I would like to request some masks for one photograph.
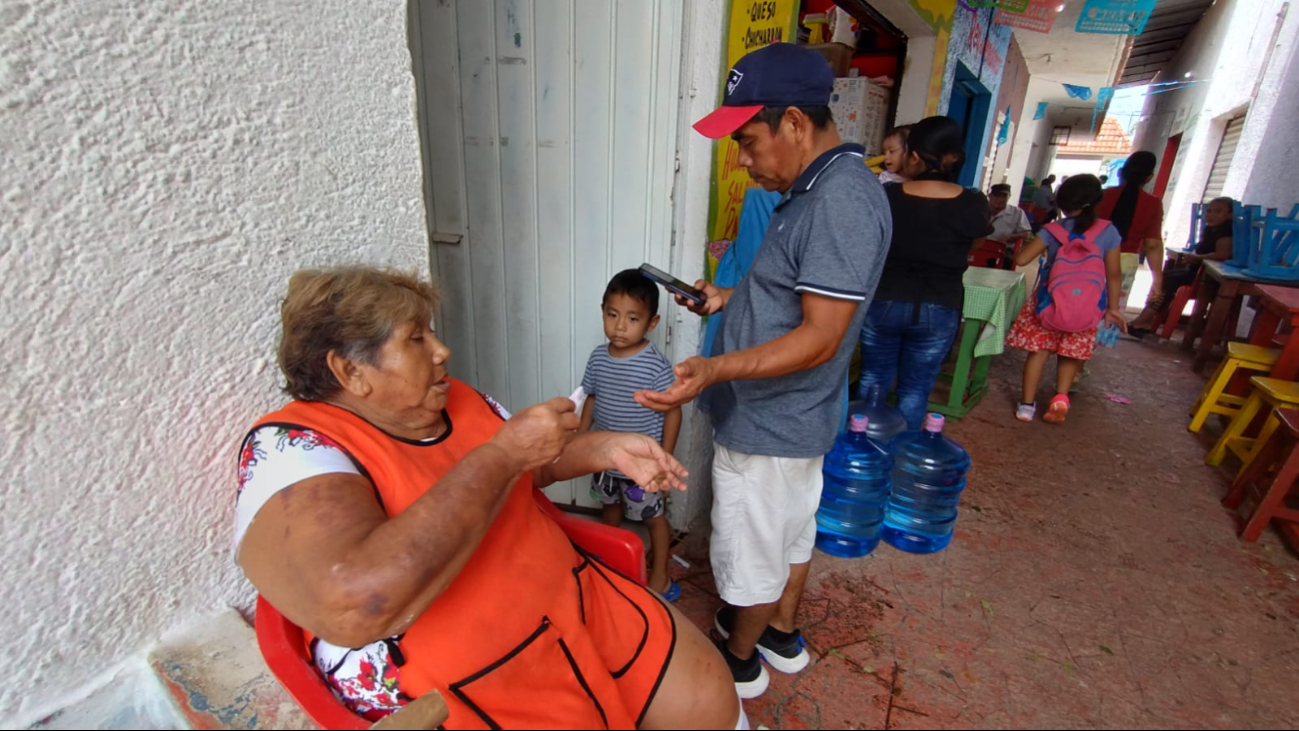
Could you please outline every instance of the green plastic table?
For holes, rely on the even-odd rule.
[[[957,357],[952,372],[943,372],[938,378],[951,385],[946,401],[930,401],[928,409],[957,420],[968,414],[987,392],[987,377],[993,356],[1001,354],[1005,348],[1005,339],[1026,298],[1025,278],[1022,273],[972,266],[963,275],[965,290],[962,331],[955,345]]]

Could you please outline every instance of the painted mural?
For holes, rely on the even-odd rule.
[[[973,77],[995,101],[998,95],[1012,33],[1011,27],[993,23],[995,8],[971,8],[960,2],[955,11],[942,70],[942,81],[936,99],[931,85],[929,105],[935,113],[948,114],[953,86],[960,68]],[[981,139],[987,141],[996,122],[996,109],[987,115]],[[974,180],[979,180],[983,160],[979,159]]]

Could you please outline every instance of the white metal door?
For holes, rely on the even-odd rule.
[[[1232,119],[1227,123],[1217,152],[1214,159],[1202,198],[1202,202],[1207,202],[1222,195],[1225,184],[1243,129],[1246,117],[1243,115]]]
[[[453,350],[452,373],[517,410],[555,396],[567,396],[579,384],[589,352],[604,340],[598,304],[611,274],[647,261],[668,269],[672,232],[671,195],[675,163],[682,0],[411,0],[411,43],[420,90],[420,110],[432,246],[430,267],[444,289],[439,333]],[[555,501],[590,504],[585,485],[564,484],[547,491]],[[665,324],[671,303],[663,301],[660,313]],[[653,337],[664,347],[666,324]]]

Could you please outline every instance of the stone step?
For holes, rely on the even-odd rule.
[[[82,700],[28,727],[38,731],[72,729],[102,730],[133,729],[318,729],[276,680],[261,657],[254,631],[235,610],[227,610],[157,645],[149,654],[124,663],[113,675],[111,680]]]

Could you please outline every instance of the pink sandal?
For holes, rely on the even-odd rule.
[[[1054,397],[1051,401],[1048,409],[1043,418],[1044,421],[1055,424],[1059,424],[1065,421],[1071,406],[1070,400],[1067,395],[1061,394]]]

